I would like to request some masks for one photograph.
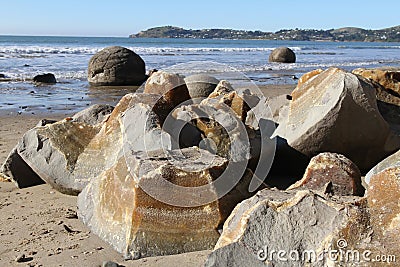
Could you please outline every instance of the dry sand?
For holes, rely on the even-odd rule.
[[[204,251],[168,256],[148,258],[132,261],[124,261],[123,257],[108,245],[93,234],[76,218],[76,197],[60,194],[47,185],[42,185],[24,189],[19,189],[9,182],[0,182],[0,266],[100,266],[105,261],[112,260],[124,266],[163,266],[167,267],[188,266],[203,266],[209,251]],[[0,163],[4,162],[8,154],[25,132],[36,125],[39,120],[44,118],[61,120],[65,115],[53,115],[49,117],[44,114],[38,115],[17,115],[14,111],[12,114],[2,112],[0,116]],[[272,85],[261,87],[263,93],[267,96],[275,96],[290,93],[295,85]],[[25,254],[25,262],[17,263],[14,259]]]

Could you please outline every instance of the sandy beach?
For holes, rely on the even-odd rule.
[[[162,257],[146,258],[134,261],[124,261],[123,257],[106,243],[90,232],[76,216],[76,197],[61,194],[46,184],[24,189],[19,189],[9,182],[0,182],[0,238],[0,266],[100,266],[105,261],[113,261],[125,266],[203,266],[209,251],[203,251]],[[35,126],[40,119],[53,119],[58,120],[74,114],[63,113],[59,114],[53,114],[39,113],[34,115],[30,114],[20,114],[8,111],[0,114],[0,162],[3,163],[8,154],[25,132]],[[264,94],[270,97],[289,93],[294,89],[294,85],[271,85],[260,87]],[[17,263],[16,258],[26,255],[21,263]]]

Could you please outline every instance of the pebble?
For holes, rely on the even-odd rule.
[[[102,267],[119,267],[121,266],[117,263],[110,261],[104,261],[102,265]]]

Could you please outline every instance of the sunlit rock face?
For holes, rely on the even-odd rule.
[[[293,99],[290,103],[287,121],[279,125],[275,134],[287,139],[290,146],[307,155],[312,156],[328,151],[342,154],[351,160],[363,171],[368,170],[385,157],[400,147],[400,141],[391,135],[389,126],[379,113],[376,102],[375,91],[371,84],[353,74],[337,68],[329,68],[296,88],[292,94]]]
[[[386,158],[375,166],[366,174],[365,179],[365,180],[368,185],[372,177],[373,176],[379,173],[388,168],[395,167],[400,167],[400,150]]]
[[[119,159],[116,164],[91,181],[78,198],[79,216],[90,229],[128,258],[134,258],[174,254],[199,250],[212,249],[219,235],[217,231],[218,226],[229,214],[235,204],[249,196],[243,188],[247,186],[251,177],[251,172],[247,172],[245,176],[232,192],[217,200],[217,190],[211,183],[215,180],[225,171],[227,160],[195,147],[167,153],[161,150],[146,153],[142,152],[135,152]],[[166,200],[177,205],[168,204],[160,200]],[[205,189],[198,189],[203,185]]]
[[[359,68],[354,70],[353,69],[353,73],[359,75],[376,82],[383,86],[389,93],[395,95],[400,96],[400,69],[394,68],[379,68],[371,69]]]
[[[189,92],[185,83],[184,79],[180,76],[176,74],[170,73],[163,71],[157,71],[150,76],[146,83],[144,87],[144,93],[155,94],[162,95],[165,100],[173,106],[177,106],[183,102],[189,100],[190,98]]]
[[[374,230],[373,235],[373,240],[377,242],[377,247],[383,253],[391,255],[399,255],[400,253],[399,241],[400,231],[400,166],[396,166],[387,168],[376,174],[372,175],[369,185],[367,193],[371,224]]]
[[[302,179],[291,186],[289,189],[301,187],[322,191],[322,192],[336,195],[363,196],[365,191],[361,183],[361,175],[357,166],[347,158],[342,155],[334,153],[322,153],[312,158],[308,166]]]
[[[237,206],[225,223],[223,232],[207,261],[205,266],[264,266],[269,264],[275,266],[308,266],[306,262],[311,262],[310,266],[334,266],[334,262],[330,261],[327,256],[319,258],[321,252],[330,248],[335,249],[337,240],[344,237],[343,231],[357,222],[357,226],[361,229],[351,234],[359,240],[363,235],[364,226],[356,220],[365,213],[365,208],[359,208],[365,204],[363,200],[354,201],[351,197],[342,200],[328,199],[318,194],[308,190],[302,190],[293,192],[264,189],[251,198],[244,201]],[[276,252],[286,251],[285,258],[295,260],[278,260]],[[307,251],[311,252],[310,259],[302,257]],[[292,251],[297,253],[289,255]]]

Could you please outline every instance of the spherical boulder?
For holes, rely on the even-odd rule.
[[[204,74],[196,74],[187,77],[184,79],[188,89],[190,97],[193,99],[198,98],[205,98],[209,96],[214,90],[220,81],[214,77]]]
[[[294,52],[289,48],[285,47],[280,47],[275,49],[270,53],[269,58],[269,62],[289,63],[295,63],[296,61],[296,56]]]
[[[136,85],[140,85],[146,80],[145,71],[145,63],[141,57],[132,51],[126,48],[118,46],[111,46],[113,47],[108,47],[98,52],[90,59],[88,69],[88,80],[91,85],[104,86]]]

